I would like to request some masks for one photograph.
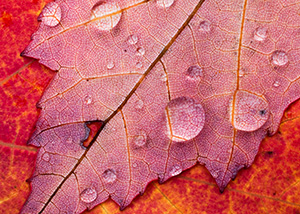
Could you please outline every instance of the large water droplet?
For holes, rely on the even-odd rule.
[[[156,1],[159,6],[166,8],[170,7],[174,2],[174,0],[158,0]]]
[[[287,52],[285,52],[281,50],[276,50],[278,51],[274,51],[271,57],[271,60],[273,64],[280,66],[282,66],[288,63],[289,59],[288,61],[288,57],[286,53]]]
[[[100,2],[93,7],[91,14],[91,18],[94,26],[101,30],[110,30],[114,28],[119,22],[122,14],[120,8],[118,4],[114,2]]]
[[[202,68],[197,65],[192,65],[194,66],[190,66],[186,72],[186,74],[188,78],[188,79],[193,80],[199,80],[201,79],[203,75],[203,71]]]
[[[114,182],[115,181],[117,177],[115,171],[112,169],[108,169],[104,171],[102,175],[103,178],[105,182],[110,183]]]
[[[235,128],[239,130],[246,131],[255,131],[261,127],[265,124],[269,117],[269,106],[267,101],[263,95],[259,96],[255,94],[244,91],[238,91],[235,96],[235,97],[231,103],[231,117],[232,123]]]
[[[254,35],[254,39],[258,41],[262,41],[266,39],[267,35],[267,28],[263,27],[259,27],[255,30]]]
[[[92,103],[92,97],[88,95],[88,97],[87,95],[84,99],[85,104],[87,104],[88,105]]]
[[[50,160],[50,156],[48,152],[46,152],[42,155],[42,159],[47,162]]]
[[[174,165],[170,171],[170,175],[173,176],[179,175],[182,171],[182,170],[181,166],[177,165]]]
[[[38,20],[43,22],[45,25],[53,27],[54,26],[58,25],[61,19],[61,9],[59,5],[55,2],[50,2],[44,7],[41,14],[39,15]]]
[[[171,100],[168,104],[165,111],[167,119],[167,123],[168,131],[167,136],[173,141],[180,142],[189,140],[195,137],[199,134],[203,127],[205,122],[205,113],[203,108],[201,104],[195,102],[192,98],[184,97],[180,97]]]
[[[145,131],[141,130],[139,134],[140,135],[135,136],[133,140],[134,144],[139,147],[141,147],[145,145],[147,140],[147,135]]]
[[[137,44],[138,40],[138,39],[137,35],[133,34],[129,36],[127,41],[129,41],[127,42],[131,45]]]
[[[145,54],[145,49],[143,47],[139,47],[137,50],[137,55],[140,55],[141,56]]]
[[[90,203],[96,200],[97,196],[97,193],[95,189],[93,188],[87,188],[83,190],[80,195],[80,199],[84,202],[86,203]]]
[[[200,22],[199,27],[200,30],[202,31],[209,32],[211,29],[211,25],[208,21],[204,20],[205,21]]]

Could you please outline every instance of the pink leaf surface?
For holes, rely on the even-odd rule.
[[[222,192],[230,180],[234,179],[239,169],[250,166],[253,162],[261,141],[265,136],[276,132],[285,108],[300,97],[299,76],[300,35],[299,2],[293,1],[225,1],[167,0],[145,1],[138,0],[118,1],[100,1],[66,0],[49,3],[39,16],[40,26],[22,55],[35,58],[41,63],[58,72],[46,90],[38,105],[42,110],[34,133],[28,143],[40,147],[32,182],[32,192],[21,213],[57,213],[61,212],[80,213],[95,206],[111,197],[123,209],[139,194],[143,193],[148,183],[156,179],[163,182],[200,162],[208,169]],[[95,132],[87,125],[96,121],[104,124]]]

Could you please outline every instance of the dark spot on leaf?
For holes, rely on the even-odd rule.
[[[86,135],[86,137],[81,141],[81,145],[85,150],[91,143],[91,142],[95,140],[96,139],[94,139],[101,128],[101,127],[103,123],[102,121],[90,121],[85,123],[87,132]]]

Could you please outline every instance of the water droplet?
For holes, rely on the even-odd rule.
[[[143,108],[144,104],[145,103],[141,100],[137,100],[135,103],[135,108],[139,110]]]
[[[174,2],[174,0],[158,0],[156,1],[159,6],[166,8],[170,7]]]
[[[259,27],[255,30],[254,35],[254,39],[258,41],[262,41],[266,39],[267,35],[267,28],[263,27]]]
[[[141,130],[139,134],[140,135],[135,136],[133,140],[134,144],[139,147],[141,147],[145,145],[147,140],[147,135],[145,131]]]
[[[137,163],[133,163],[132,165],[134,169],[135,168],[137,167]]]
[[[108,169],[104,171],[102,175],[103,178],[105,182],[110,183],[114,182],[115,181],[117,177],[115,171],[112,169]]]
[[[288,63],[288,58],[286,52],[279,50],[275,51],[274,51],[271,57],[271,60],[273,64],[280,66],[282,66]]]
[[[136,64],[136,68],[140,68],[139,69],[143,67],[143,63],[141,62],[137,62]]]
[[[165,111],[167,119],[167,126],[168,130],[167,135],[172,141],[181,142],[193,139],[195,137],[199,134],[203,127],[205,122],[205,113],[203,108],[201,104],[195,102],[192,98],[184,97],[179,97],[171,100],[168,104]]]
[[[55,2],[50,2],[44,7],[41,13],[38,18],[38,20],[43,22],[46,25],[52,27],[58,25],[61,19],[61,9],[59,5]]]
[[[113,68],[114,68],[114,61],[113,63],[112,61],[107,64],[107,69],[109,69],[109,70]]]
[[[42,156],[42,158],[43,160],[48,162],[50,160],[50,156],[48,152],[45,152]]]
[[[245,71],[242,69],[240,70],[239,71],[239,77],[243,77],[245,75]]]
[[[215,178],[218,177],[218,172],[214,171],[212,173],[211,171],[211,175]]]
[[[244,131],[255,131],[261,127],[265,124],[269,117],[269,106],[267,101],[263,95],[259,96],[249,92],[245,91],[238,91],[235,96],[234,103],[234,107],[232,101],[230,105],[231,108],[230,112],[233,126],[237,129]],[[232,116],[233,113],[233,118]]]
[[[205,21],[200,22],[199,27],[200,30],[202,31],[209,32],[211,29],[211,24],[209,22],[204,20]]]
[[[97,193],[95,189],[93,188],[87,188],[83,190],[80,195],[80,199],[84,202],[86,203],[90,203],[96,200],[97,196]]]
[[[273,84],[274,87],[279,87],[280,85],[281,84],[277,81],[276,80]]]
[[[192,65],[194,66],[190,66],[187,71],[186,74],[188,78],[188,79],[195,80],[199,80],[201,79],[203,75],[203,71],[202,68],[197,65]]]
[[[66,141],[67,144],[69,144],[73,143],[73,141],[71,137],[69,137]]]
[[[160,76],[160,80],[164,82],[168,81],[167,80],[167,75],[164,73],[163,72]]]
[[[182,168],[178,165],[174,165],[170,171],[170,175],[173,176],[179,175],[182,171]]]
[[[133,34],[129,36],[127,41],[129,41],[127,42],[131,45],[137,44],[138,40],[138,39],[137,35]]]
[[[84,100],[85,104],[89,105],[90,104],[92,103],[92,99],[91,96],[87,95],[89,96],[86,96]]]
[[[137,50],[137,55],[140,55],[141,56],[145,54],[145,49],[143,47],[139,47]]]
[[[122,14],[120,8],[118,4],[114,2],[100,2],[94,6],[91,12],[91,17],[93,25],[97,27],[98,29],[103,30],[110,30],[114,28],[119,22]]]

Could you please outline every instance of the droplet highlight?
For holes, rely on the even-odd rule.
[[[144,102],[141,100],[137,100],[134,104],[135,108],[138,110],[142,109],[144,105]]]
[[[50,156],[48,152],[46,152],[42,155],[42,159],[47,162],[50,160]]]
[[[167,8],[171,6],[174,2],[174,0],[157,0],[156,3],[157,1],[157,5],[159,5],[161,7]]]
[[[236,94],[234,99],[232,99],[230,106],[231,108],[230,113],[232,123],[235,128],[242,131],[255,131],[261,127],[265,124],[269,117],[269,105],[267,99],[263,95],[259,96],[255,94],[245,91],[240,90]]]
[[[275,81],[273,84],[273,86],[277,88],[278,87],[280,86],[280,82],[279,81]]]
[[[174,176],[179,175],[182,171],[182,170],[181,166],[177,165],[174,165],[170,171],[170,176]]]
[[[170,140],[177,142],[182,142],[190,140],[197,136],[203,128],[205,121],[205,113],[203,108],[201,104],[195,102],[194,99],[186,97],[179,97],[171,100],[168,104],[165,111],[167,120],[167,135]]]
[[[38,20],[44,22],[42,23],[48,26],[53,27],[59,24],[61,20],[61,16],[62,14],[60,6],[55,2],[50,2],[44,7],[41,13],[38,18]]]
[[[137,55],[143,56],[145,53],[145,49],[143,47],[139,47],[137,50]]]
[[[141,68],[143,67],[143,63],[141,62],[137,62],[136,64],[136,68],[140,69]]]
[[[137,44],[138,40],[138,36],[134,34],[133,34],[129,36],[127,40],[130,45],[132,45]]]
[[[81,192],[80,197],[81,201],[85,202],[86,203],[90,203],[96,200],[97,196],[97,193],[95,189],[93,188],[87,188],[85,189]]]
[[[211,29],[211,25],[208,21],[204,20],[205,21],[201,21],[199,25],[199,29],[202,31],[209,32]]]
[[[141,130],[139,134],[140,135],[138,135],[133,138],[133,142],[136,146],[141,147],[145,145],[147,140],[147,135],[145,131]]]
[[[88,97],[87,95],[84,99],[85,104],[87,104],[88,105],[92,103],[92,97],[88,95]]]
[[[187,79],[194,80],[201,80],[201,79],[203,75],[203,70],[200,66],[196,65],[192,65],[194,66],[191,66],[187,69],[186,74],[186,76],[189,78]]]
[[[282,66],[287,64],[289,60],[288,61],[288,57],[285,51],[279,50],[278,50],[274,52],[273,53],[271,57],[271,59],[272,63],[278,66]]]
[[[108,169],[104,171],[102,175],[103,179],[106,183],[111,183],[115,181],[117,177],[115,171],[112,169]]]
[[[254,39],[257,41],[262,41],[266,39],[267,37],[267,28],[263,27],[260,27],[256,28],[256,29],[254,33]]]
[[[100,2],[94,6],[91,12],[91,15],[92,25],[97,27],[98,29],[103,30],[110,30],[114,28],[119,22],[121,18],[122,13],[120,8],[118,4],[114,2]]]
[[[107,65],[107,69],[111,70],[112,69],[113,69],[115,65],[114,66],[114,62],[109,62]]]

